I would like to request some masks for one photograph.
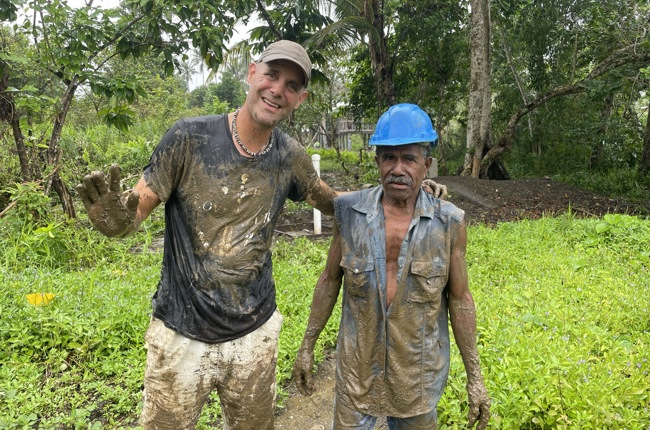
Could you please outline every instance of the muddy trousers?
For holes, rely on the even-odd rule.
[[[346,405],[339,399],[335,398],[334,407],[334,417],[332,430],[373,430],[377,421],[377,417],[363,414]],[[387,417],[387,422],[389,430],[437,430],[437,409],[434,408],[431,412],[424,414],[405,418]]]
[[[278,339],[283,318],[277,309],[272,317],[262,326],[252,333],[232,341],[216,344],[208,344],[187,338],[165,327],[161,320],[153,318],[145,337],[145,345],[147,349],[147,361],[144,380],[144,406],[142,414],[142,422],[145,430],[180,430],[193,429],[197,423],[204,405],[213,391],[217,391],[222,409],[224,430],[273,430],[276,389],[275,373],[278,350]]]

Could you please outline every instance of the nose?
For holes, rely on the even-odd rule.
[[[270,92],[274,98],[280,98],[284,89],[284,84],[281,82],[277,81],[273,83],[273,84],[270,88]]]
[[[404,165],[400,159],[397,159],[394,164],[391,173],[396,176],[400,176],[404,175]]]

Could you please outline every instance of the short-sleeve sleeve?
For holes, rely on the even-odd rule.
[[[147,185],[154,191],[161,201],[166,202],[178,185],[181,179],[189,135],[186,125],[183,120],[179,120],[167,131],[160,141],[150,158],[149,163],[144,169],[144,175]]]
[[[289,190],[288,198],[293,201],[304,201],[312,190],[318,186],[319,178],[316,172],[310,157],[302,146],[295,140],[287,137],[290,161],[287,163],[292,172],[292,176],[291,186]]]

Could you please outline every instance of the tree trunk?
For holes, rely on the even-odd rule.
[[[63,126],[68,113],[76,91],[79,85],[79,79],[75,78],[69,84],[67,89],[62,99],[62,103],[60,111],[55,119],[51,136],[47,151],[47,165],[53,168],[45,189],[46,195],[52,187],[59,197],[62,205],[63,210],[67,217],[71,219],[76,217],[76,212],[74,207],[74,203],[65,183],[60,176],[58,171],[61,166],[63,154],[60,144],[60,139]]]
[[[396,101],[396,96],[392,69],[389,59],[387,42],[384,29],[384,17],[381,3],[377,0],[370,0],[364,4],[364,16],[369,20],[376,31],[377,35],[376,40],[371,34],[369,38],[369,48],[371,65],[375,75],[379,107],[382,112],[384,107],[394,105]]]
[[[643,178],[650,182],[650,101],[647,110],[647,118],[646,125],[643,137],[643,148],[640,163],[638,169],[638,175]]]
[[[29,182],[33,180],[30,170],[30,166],[28,153],[25,145],[25,141],[20,124],[20,120],[17,114],[12,115],[10,120],[19,161],[21,173],[21,178],[23,182]],[[11,105],[15,110],[15,106],[12,101]]]
[[[256,3],[258,12],[261,14],[264,20],[268,27],[275,36],[277,40],[284,38],[282,34],[275,25],[273,20],[265,6],[261,0],[257,0]]]
[[[526,105],[519,108],[511,117],[505,129],[503,134],[497,141],[495,146],[489,149],[483,158],[481,165],[481,170],[485,176],[490,166],[497,159],[512,148],[513,143],[518,122],[523,117],[530,112],[541,106],[551,99],[559,96],[580,93],[586,89],[578,84],[566,86],[556,88]]]
[[[605,105],[601,114],[600,126],[596,137],[598,140],[593,144],[590,156],[589,169],[596,169],[602,162],[602,154],[604,147],[604,139],[608,130],[609,122],[613,112],[614,104],[614,92],[609,92],[605,99]]]
[[[525,89],[513,60],[512,57],[509,46],[507,42],[506,37],[503,31],[499,31],[501,42],[506,58],[508,64],[522,99],[524,105],[528,103],[528,98]],[[533,128],[532,119],[530,115],[527,116],[528,121],[529,135],[532,140],[533,137]],[[533,151],[536,155],[541,155],[541,145],[535,145]]]
[[[0,121],[6,121],[11,125],[19,161],[21,173],[21,178],[23,182],[28,182],[33,180],[32,176],[30,173],[29,159],[25,142],[24,135],[20,126],[20,121],[14,101],[13,93],[6,91],[9,86],[9,77],[8,68],[4,62],[0,61],[0,66],[4,67],[4,73],[0,77]]]
[[[441,85],[439,89],[438,95],[440,102],[437,112],[437,119],[433,126],[439,126],[444,123],[447,103],[446,94],[447,94],[446,85]],[[438,147],[439,159],[437,160],[438,164],[438,171],[440,176],[444,176],[448,174],[448,168],[446,162],[444,142],[440,128],[438,128]],[[425,94],[423,90],[421,94]]]
[[[491,104],[490,67],[490,0],[471,0],[471,19],[470,42],[471,53],[470,74],[470,90],[468,110],[466,154],[462,174],[478,178],[480,173],[480,167],[484,149],[491,146]]]

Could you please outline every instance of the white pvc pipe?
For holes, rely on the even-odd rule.
[[[313,214],[314,230],[314,234],[321,234],[321,212],[317,209],[314,208]],[[312,157],[312,162],[318,176],[320,177],[320,155],[315,153]]]

